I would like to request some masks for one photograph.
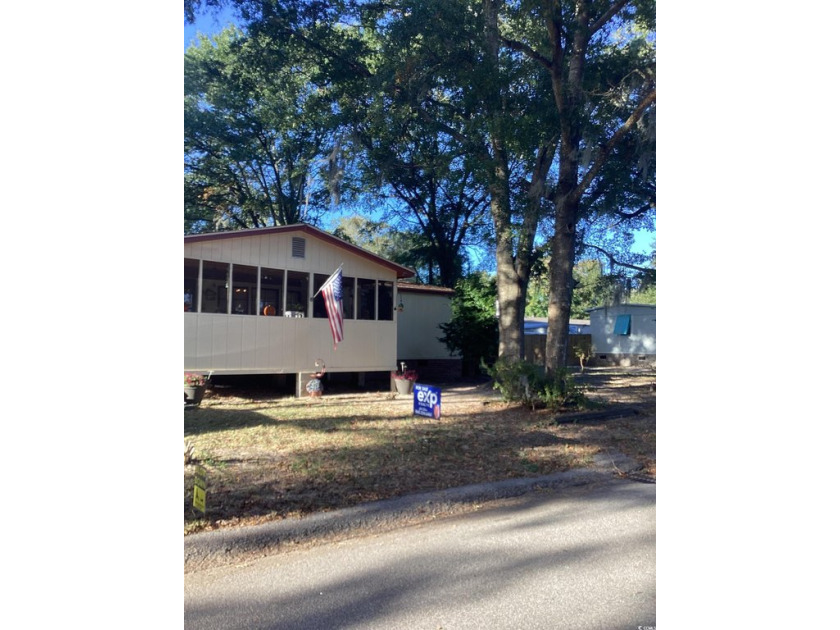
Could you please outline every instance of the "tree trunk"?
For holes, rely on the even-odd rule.
[[[491,195],[491,213],[493,217],[496,236],[497,298],[498,302],[499,358],[516,359],[524,357],[524,342],[522,338],[522,330],[524,322],[519,313],[524,303],[514,257],[514,237],[510,219],[509,185],[506,177],[507,171],[506,163],[499,162],[495,180],[490,187]]]
[[[573,270],[576,242],[576,226],[579,218],[578,211],[580,203],[579,184],[580,147],[584,117],[581,110],[583,100],[582,85],[586,52],[590,35],[588,27],[589,2],[580,1],[576,3],[574,20],[570,25],[569,37],[571,44],[567,51],[566,63],[560,63],[561,37],[559,29],[549,23],[549,35],[554,45],[555,55],[551,70],[551,77],[553,92],[560,117],[560,170],[557,189],[554,198],[555,208],[554,234],[549,272],[550,282],[546,347],[546,373],[565,368],[573,286]]]
[[[516,242],[511,221],[510,188],[508,158],[503,136],[504,106],[499,84],[498,86],[500,37],[498,22],[499,0],[483,0],[483,5],[488,69],[497,79],[489,104],[492,115],[490,122],[490,162],[492,166],[489,187],[491,201],[490,205],[496,236],[497,294],[498,303],[499,358],[518,359],[524,356],[523,330],[524,326],[524,297],[522,293],[516,266],[515,246]]]
[[[572,273],[575,255],[576,237],[576,219],[577,209],[572,207],[570,203],[563,201],[556,210],[555,219],[555,231],[552,244],[552,255],[550,265],[550,283],[548,313],[548,323],[546,343],[546,371],[549,373],[565,366],[569,336],[569,323],[571,310],[573,283]]]

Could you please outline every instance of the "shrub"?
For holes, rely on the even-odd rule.
[[[530,406],[532,410],[539,406],[555,410],[570,406],[581,406],[584,401],[583,388],[575,383],[571,374],[564,368],[555,371],[547,377],[542,366],[521,360],[499,359],[492,367],[482,363],[482,367],[494,381],[493,387],[500,392],[505,402],[516,402]]]
[[[482,361],[482,367],[494,381],[493,388],[501,392],[503,399],[507,402],[519,402],[533,406],[537,398],[540,385],[544,379],[542,367],[526,361],[500,358],[491,367]]]
[[[565,367],[553,372],[549,378],[545,378],[540,392],[540,401],[551,410],[556,411],[564,407],[582,407],[585,401],[584,391],[583,387],[575,383],[572,375]]]

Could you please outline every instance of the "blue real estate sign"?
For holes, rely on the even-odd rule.
[[[414,415],[416,415],[438,419],[441,417],[441,392],[440,388],[415,383],[414,388]]]

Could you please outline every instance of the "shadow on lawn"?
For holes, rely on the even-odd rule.
[[[194,531],[212,527],[259,523],[409,494],[516,477],[532,477],[586,465],[586,459],[603,446],[632,450],[632,456],[649,455],[655,463],[655,446],[646,435],[655,440],[655,418],[644,415],[630,420],[589,423],[585,426],[558,426],[552,423],[553,414],[472,401],[444,406],[444,417],[438,420],[413,415],[410,398],[325,396],[304,413],[307,401],[252,399],[241,408],[201,407],[185,410],[185,438],[195,440],[200,463],[208,470],[207,514],[196,513],[192,508],[193,465],[185,466],[185,530]]]
[[[184,422],[184,433],[186,438],[217,432],[232,431],[262,426],[269,427],[285,426],[298,428],[302,430],[329,433],[360,423],[386,421],[400,422],[412,419],[412,408],[408,402],[403,413],[384,415],[352,414],[352,406],[360,404],[356,402],[330,400],[325,398],[312,404],[312,409],[302,401],[289,404],[262,404],[258,402],[250,405],[251,409],[218,409],[211,407],[185,409]],[[309,414],[316,413],[321,410],[326,414],[319,417],[297,417],[301,412]],[[448,414],[452,417],[458,414]]]
[[[242,429],[266,425],[276,424],[276,420],[256,412],[244,410],[229,410],[197,407],[185,409],[184,420],[184,434],[186,438],[207,433]]]
[[[188,438],[216,431],[247,429],[271,425],[279,430],[292,430],[289,439],[311,432],[326,434],[307,444],[288,448],[281,438],[260,448],[236,447],[234,435],[230,444],[198,458],[208,472],[207,512],[201,516],[192,510],[192,465],[185,468],[185,524],[193,523],[200,528],[208,524],[296,516],[409,494],[514,477],[531,476],[569,468],[562,456],[543,463],[530,461],[519,451],[545,445],[557,446],[572,443],[554,438],[546,432],[530,430],[532,419],[527,412],[511,414],[510,410],[496,409],[452,414],[444,421],[408,415],[399,417],[343,415],[329,418],[299,419],[276,419],[248,411],[220,411],[209,409],[185,413],[185,432]]]

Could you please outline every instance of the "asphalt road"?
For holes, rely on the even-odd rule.
[[[280,629],[310,630],[348,628],[394,630],[509,629],[630,629],[656,625],[655,486],[621,479],[581,486],[535,492],[493,508],[380,533],[278,554],[238,565],[216,567],[184,574],[185,630]]]

